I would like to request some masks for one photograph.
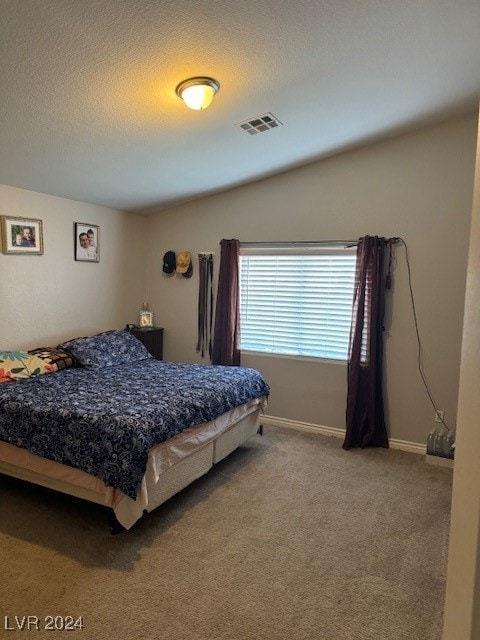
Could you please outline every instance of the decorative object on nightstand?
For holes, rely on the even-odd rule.
[[[153,314],[148,308],[148,303],[144,301],[143,307],[139,314],[139,327],[153,327]]]
[[[163,360],[163,328],[155,327],[135,327],[130,331],[136,338],[140,340],[155,359],[159,360]]]

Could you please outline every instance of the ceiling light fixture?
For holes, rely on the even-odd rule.
[[[219,82],[212,78],[208,77],[194,77],[183,81],[176,87],[176,94],[182,99],[189,108],[196,110],[202,110],[207,108],[211,103],[220,86]]]

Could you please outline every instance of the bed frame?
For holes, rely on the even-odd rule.
[[[131,528],[135,522],[141,518],[144,512],[151,512],[181,490],[202,476],[256,433],[264,433],[260,421],[264,398],[236,408],[216,420],[189,428],[182,433],[152,449],[149,453],[147,469],[135,501],[116,489],[106,486],[99,480],[82,471],[69,468],[62,464],[42,458],[23,450],[21,464],[13,463],[11,454],[13,445],[0,442],[0,473],[39,485],[111,508],[108,519],[109,526],[114,534]]]

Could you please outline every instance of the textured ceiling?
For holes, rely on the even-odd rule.
[[[0,183],[122,209],[136,210],[165,207],[266,176],[362,143],[475,108],[480,92],[480,0],[186,0],[0,0]],[[216,77],[222,86],[211,107],[203,112],[189,111],[174,93],[178,82],[196,74]],[[271,112],[285,125],[255,136],[244,133],[236,124],[266,112]]]

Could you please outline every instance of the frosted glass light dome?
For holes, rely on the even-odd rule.
[[[202,110],[207,108],[211,103],[215,94],[219,90],[220,86],[218,82],[212,78],[206,77],[196,77],[185,80],[177,86],[176,91],[177,95],[184,100],[185,104],[190,108],[196,110]]]

